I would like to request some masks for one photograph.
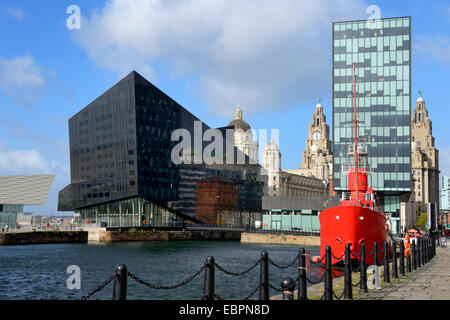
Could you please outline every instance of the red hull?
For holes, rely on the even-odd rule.
[[[346,244],[352,244],[351,249],[353,254],[358,254],[360,250],[362,241],[366,246],[366,257],[367,265],[372,265],[374,262],[374,255],[368,253],[372,252],[375,242],[377,242],[379,250],[383,250],[384,242],[387,241],[390,250],[390,239],[389,232],[386,227],[386,220],[385,215],[366,208],[355,206],[337,206],[325,210],[320,213],[319,217],[321,232],[321,257],[325,254],[326,246],[331,246],[332,251],[332,255],[338,258],[344,254]],[[379,264],[383,264],[384,254],[379,251]],[[344,260],[342,259],[338,260],[332,257],[332,265]],[[352,259],[359,259],[359,256],[352,256]]]

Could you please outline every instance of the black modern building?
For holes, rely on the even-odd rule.
[[[243,165],[228,161],[224,164],[199,160],[188,154],[183,154],[184,150],[176,155],[179,159],[189,158],[193,160],[178,164],[174,161],[173,149],[180,141],[172,138],[173,131],[180,130],[193,136],[189,144],[192,150],[198,150],[202,155],[210,142],[204,142],[202,133],[198,144],[198,128],[204,133],[210,128],[196,117],[136,72],[135,70],[71,118],[69,122],[71,177],[71,184],[59,192],[58,211],[74,211],[81,221],[108,227],[139,227],[180,226],[186,220],[195,221],[196,193],[196,183],[208,176],[219,175],[235,182],[239,187],[238,207],[240,212],[261,213],[261,200],[265,185],[265,179],[260,173],[261,167],[256,164],[251,164],[246,156]],[[223,150],[230,150],[235,160],[242,156],[231,140],[223,139]],[[214,132],[225,132],[225,127]],[[214,157],[217,151],[211,153]]]

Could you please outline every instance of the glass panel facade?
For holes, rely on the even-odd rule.
[[[86,223],[100,227],[114,228],[127,227],[152,227],[181,228],[185,219],[181,216],[171,212],[166,208],[157,205],[152,202],[139,197],[126,199],[98,205],[87,208],[81,209],[77,222],[82,224]]]
[[[176,164],[171,160],[172,149],[180,141],[171,141],[172,133],[175,129],[185,129],[194,137],[195,121],[201,121],[135,71],[127,76],[69,120],[69,131],[71,170],[71,184],[59,192],[58,209],[64,211],[78,211],[83,221],[94,219],[94,213],[107,212],[109,227],[125,226],[123,221],[128,221],[129,226],[145,226],[142,221],[154,221],[149,217],[142,219],[143,202],[150,203],[163,211],[167,209],[183,218],[194,218],[196,214],[198,191],[195,184],[211,176],[219,175],[236,184],[238,191],[235,206],[236,212],[261,212],[261,204],[267,177],[260,174],[261,167],[256,164],[250,164],[246,156],[244,164],[206,164],[202,161],[198,164]],[[132,198],[137,199],[133,209],[133,217],[121,207],[123,200]],[[172,215],[164,213],[160,225],[171,224]],[[236,160],[240,151],[232,146],[232,151]],[[200,146],[204,151],[209,142],[203,141]],[[203,133],[209,128],[206,124],[201,123]],[[225,140],[222,150],[228,150],[226,146],[231,141]],[[95,215],[95,221],[105,222]],[[193,139],[190,147],[194,147]]]
[[[16,228],[17,218],[17,214],[19,213],[23,213],[23,205],[22,205],[0,204],[0,228],[6,228],[4,227],[12,228]]]
[[[369,163],[373,172],[369,179],[370,186],[376,191],[408,192],[411,187],[411,179],[410,175],[411,165],[410,139],[411,99],[410,91],[411,87],[411,39],[411,17],[381,19],[379,26],[368,21],[333,22],[333,104],[334,184],[335,190],[347,190],[347,177],[341,173],[341,165],[345,158],[346,147],[353,141],[353,63],[356,62],[357,101],[359,128],[358,139],[368,144]]]
[[[134,77],[130,75],[123,79],[113,87],[71,118],[69,122],[69,132],[71,175],[71,194],[72,206],[77,208],[127,197],[137,194],[137,178],[129,174],[131,170],[136,170],[136,129],[134,83]]]

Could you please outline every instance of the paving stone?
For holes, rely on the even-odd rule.
[[[355,299],[372,300],[450,300],[450,248],[444,248],[436,247],[436,256],[431,260],[412,272],[393,280],[392,283],[384,284],[381,290],[372,291],[355,296]]]

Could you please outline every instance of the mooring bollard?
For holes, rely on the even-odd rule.
[[[331,247],[327,245],[326,249],[325,258],[325,272],[324,293],[324,299],[327,300],[331,300],[333,299],[332,290],[333,290],[332,283],[332,270],[331,251]]]
[[[404,242],[402,239],[400,242],[400,258],[399,256],[400,264],[400,275],[405,275],[405,271],[404,256]]]
[[[115,275],[115,278],[113,292],[113,296],[112,300],[127,300],[127,292],[128,276],[128,272],[126,264],[122,264],[116,267]]]
[[[373,251],[374,253],[374,257],[373,264],[377,266],[379,266],[379,252],[378,243],[376,242],[374,242],[374,247]]]
[[[268,253],[267,251],[263,251],[261,252],[260,273],[260,283],[259,296],[259,300],[269,300],[269,260]]]
[[[417,242],[413,241],[411,246],[412,254],[412,266],[413,270],[417,270],[417,265],[416,248],[416,243]]]
[[[394,240],[392,247],[392,254],[393,258],[392,265],[392,275],[393,279],[397,279],[398,277],[397,259],[397,254],[396,243]]]
[[[283,300],[293,300],[294,298],[295,281],[290,277],[285,277],[282,281],[281,286],[283,293]]]
[[[347,244],[345,248],[345,268],[344,289],[344,298],[349,300],[352,299],[352,272],[351,251],[351,244]]]
[[[360,261],[360,288],[361,292],[367,292],[367,272],[366,253],[366,247],[365,242],[361,242]]]
[[[384,242],[384,280],[385,283],[390,283],[389,262],[389,258],[388,243],[386,242]]]
[[[298,277],[298,300],[306,300],[307,296],[307,292],[306,273],[306,252],[304,248],[299,249],[299,256]]]
[[[204,289],[203,294],[203,300],[214,300],[215,298],[215,258],[212,256],[208,256],[206,260],[205,269]]]

